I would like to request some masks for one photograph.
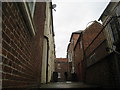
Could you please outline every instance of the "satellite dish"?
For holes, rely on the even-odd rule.
[[[86,26],[87,29],[88,25],[90,25],[94,22],[96,21],[91,21],[89,22],[88,23]]]
[[[52,9],[56,8],[56,4],[53,4],[52,7]]]
[[[52,10],[53,8],[55,12],[56,11],[55,8],[56,8],[56,4],[53,4],[52,6]]]

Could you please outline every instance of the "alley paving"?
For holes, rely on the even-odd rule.
[[[65,82],[57,82],[45,84],[41,85],[40,89],[41,88],[98,88],[98,86],[88,85],[87,85],[82,82],[72,82],[69,81]]]

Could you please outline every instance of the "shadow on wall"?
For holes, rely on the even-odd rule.
[[[57,82],[58,80],[58,72],[53,72],[53,77],[52,82]]]
[[[79,81],[77,79],[77,74],[76,73],[72,73],[71,76],[71,81],[75,82]]]

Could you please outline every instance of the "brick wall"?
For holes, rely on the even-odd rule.
[[[74,45],[73,48],[75,46],[77,41],[80,34],[73,34]]]
[[[108,54],[106,50],[107,44],[106,39],[104,35],[104,34],[103,30],[98,36],[97,35],[102,29],[99,28],[102,28],[101,25],[98,24],[98,26],[95,30],[93,25],[93,30],[97,32],[94,33],[93,31],[92,34],[93,34],[92,36],[90,31],[90,33],[88,33],[88,37],[90,38],[90,41],[88,40],[89,45],[90,43],[94,38],[95,39],[89,47],[86,47],[86,52],[85,50],[86,56],[86,71],[85,76],[86,74],[85,78],[86,76],[86,83],[97,85],[103,86],[105,87],[109,87],[113,86],[113,81],[114,83],[113,79],[114,81],[111,71],[112,71],[110,62],[113,62],[110,60],[113,60],[113,57],[112,59],[108,58],[111,56],[106,57]],[[97,37],[97,38],[95,40],[96,35]],[[90,37],[91,35],[91,38]],[[93,38],[92,37],[93,36]]]
[[[43,36],[43,22],[44,24],[43,19],[40,23],[39,20],[41,20],[37,17],[38,19],[37,21],[35,17],[35,24],[40,24],[40,26],[38,25],[36,25],[36,29],[37,35],[34,36],[36,37],[31,36],[31,35],[27,27],[23,17],[24,17],[20,10],[20,9],[17,4],[18,3],[12,2],[6,2],[2,3],[2,56],[3,66],[2,64],[3,71],[2,75],[3,81],[3,87],[7,88],[12,87],[30,87],[38,85],[40,81],[40,74],[42,54],[42,39],[41,37]],[[41,6],[36,7],[37,13],[36,11],[35,14],[36,16],[40,15],[39,17],[43,16],[44,14],[43,15],[44,10],[40,12],[43,14],[38,14],[40,13],[37,9],[44,8],[44,4],[40,7]],[[37,71],[38,70],[40,71]]]
[[[101,24],[96,21],[95,22],[94,21],[92,25],[91,25],[84,31],[83,36],[83,43],[84,47],[85,57],[86,59],[90,58],[94,60],[91,60],[87,60],[87,64],[90,64],[88,63],[92,64],[93,62],[94,61],[94,63],[100,59],[97,57],[96,58],[97,54],[100,56],[98,57],[104,58],[105,57],[106,54],[107,56],[106,46],[107,48],[107,43],[104,44],[104,48],[101,48],[101,50],[103,50],[105,54],[105,55],[101,54],[97,53],[96,55],[95,50],[97,51],[99,49],[96,49],[102,45],[102,43],[106,40],[103,30],[102,32],[102,28],[103,28]],[[93,59],[95,58],[96,60]]]
[[[65,76],[64,76],[64,72],[67,72],[68,69],[68,63],[66,58],[56,58],[56,61],[55,61],[55,72],[57,72],[60,73],[61,78],[59,79],[59,81],[65,81]],[[60,64],[58,65],[58,64]],[[59,65],[60,65],[60,66]]]
[[[88,57],[93,53],[94,49],[96,49],[98,46],[99,45],[105,40],[105,37],[103,31],[96,39],[95,38],[101,30],[102,30],[102,25],[96,21],[94,21],[93,24],[92,24],[88,27],[84,30],[86,31],[83,31],[83,37],[81,37],[81,40],[84,46],[84,50],[86,53],[86,57]],[[81,48],[82,43],[81,45],[80,42],[81,41],[77,42],[77,44],[75,48],[75,69],[79,79],[80,79],[80,77],[82,74],[83,74],[83,66],[81,60],[83,60],[84,55],[83,52],[83,47]],[[95,41],[91,44],[91,42],[95,39]],[[91,61],[90,59],[89,61]],[[82,72],[80,72],[81,70]],[[81,75],[79,74],[81,73]],[[81,78],[82,79],[82,76]]]
[[[98,85],[102,87],[109,87],[107,88],[113,87],[115,83],[114,76],[115,69],[113,65],[114,65],[113,56],[114,55],[109,55],[109,56],[103,59],[97,63],[87,69],[86,76],[86,83],[93,84],[94,85]]]
[[[86,28],[83,35],[83,40],[84,46],[84,50],[86,50],[86,49],[93,40],[101,30],[102,29],[102,25],[96,21],[94,22],[93,23],[93,24]]]
[[[98,36],[93,42],[86,50],[86,55],[87,57],[100,45],[105,39],[106,41],[105,35],[104,37],[104,32],[101,32]],[[107,44],[106,43],[106,45],[107,45]]]
[[[33,48],[34,46],[33,55],[34,67],[35,73],[35,77],[38,84],[38,86],[39,86],[41,79],[41,70],[42,66],[41,68],[42,64],[42,60],[43,52],[43,46],[44,32],[44,28],[45,20],[46,16],[45,18],[46,14],[45,16],[46,10],[45,12],[46,7],[46,3],[44,2],[38,2],[37,1],[36,6],[35,12],[34,19],[35,24],[34,22],[36,29],[36,34],[33,40],[34,44]]]
[[[81,48],[81,46],[80,42],[77,42],[76,47],[74,52],[75,54],[74,61],[75,59],[75,71],[79,80],[82,80],[82,74],[83,72],[82,71],[83,67],[82,67],[83,53],[83,48]]]

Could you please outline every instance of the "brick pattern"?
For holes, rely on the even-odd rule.
[[[80,34],[73,34],[74,46],[72,47],[75,47],[77,41]]]
[[[106,50],[107,44],[106,39],[104,33],[104,32],[103,30],[101,33],[102,28],[102,27],[99,23],[95,23],[87,29],[89,30],[87,32],[86,30],[83,37],[84,43],[86,56],[86,60],[87,62],[86,67],[87,67],[85,71],[86,72],[85,75],[85,81],[90,84],[99,85],[109,87],[111,87],[113,82],[114,82],[114,80],[111,73],[109,72],[113,69],[110,69],[110,63],[113,59],[114,58],[110,59],[109,57],[106,57],[108,54]],[[95,40],[96,35],[97,37]],[[90,46],[91,41],[92,43]],[[86,32],[86,37],[85,35]],[[100,32],[101,32],[100,34],[99,32]],[[98,36],[98,32],[99,34]],[[94,42],[93,40],[94,38]],[[88,38],[90,39],[87,39]]]
[[[83,48],[81,48],[81,45],[79,41],[77,44],[74,52],[75,54],[74,58],[75,62],[75,71],[79,80],[82,80],[81,76],[82,78],[82,71],[79,71],[82,69],[82,65],[81,65],[83,58]]]
[[[107,51],[106,50],[107,45],[106,47],[107,43],[108,42],[104,41],[96,48],[95,49],[92,53],[91,52],[89,57],[87,57],[87,67],[88,67],[96,63],[101,60],[108,55]],[[94,55],[94,59],[93,57],[91,59],[91,55],[92,56]]]
[[[42,59],[43,53],[42,55],[43,50],[43,46],[44,32],[44,27],[46,15],[45,16],[46,12],[45,14],[46,10],[45,11],[46,7],[46,2],[37,2],[36,4],[36,8],[34,14],[34,20],[35,24],[34,22],[36,29],[36,34],[33,40],[34,45],[32,46],[34,47],[33,54],[34,68],[35,73],[34,73],[36,81],[37,81],[38,85],[39,86],[41,82],[40,79],[41,81],[41,73]]]
[[[95,21],[95,22],[86,29],[85,30],[84,34],[83,35],[83,40],[84,46],[84,50],[86,50],[86,49],[97,35],[101,30],[102,29],[102,25],[99,23]]]
[[[33,69],[34,67],[32,63],[32,45],[30,33],[28,31],[26,27],[26,25],[21,14],[17,5],[17,3],[13,2],[6,2],[2,3],[2,55],[3,67],[2,65],[3,70],[2,74],[3,82],[3,87],[24,87],[30,85],[32,85],[34,82],[34,78],[33,73],[34,73]]]
[[[83,51],[83,47],[81,48],[82,43],[81,45],[80,42],[81,40],[84,46],[84,50],[86,55],[87,65],[89,66],[95,63],[96,61],[91,61],[93,60],[89,59],[90,57],[93,53],[93,52],[97,53],[96,54],[97,58],[96,56],[97,60],[100,59],[106,55],[105,48],[106,44],[105,42],[103,48],[101,44],[105,39],[104,32],[102,32],[98,35],[99,32],[102,30],[102,25],[99,23],[95,21],[94,23],[87,28],[85,30],[83,33],[83,34],[79,42],[77,42],[77,44],[75,48],[75,58],[74,56],[75,62],[75,71],[78,76],[78,79],[81,80],[84,78],[80,76],[82,76],[84,71],[83,70],[83,62],[82,62],[84,55]],[[99,55],[101,48],[104,52],[104,56],[103,54]],[[101,46],[99,50],[96,48],[98,48],[99,44]],[[97,35],[99,36],[95,39],[95,38]],[[99,51],[94,52],[96,51],[95,50],[96,49]]]
[[[114,61],[113,60],[113,56],[111,56],[109,55],[108,57],[103,59],[99,62],[95,64],[91,67],[88,68],[86,72],[86,82],[90,84],[103,86],[104,87],[109,87],[109,88],[114,86],[114,82],[115,84],[112,73],[113,69],[112,70],[113,66],[112,65]]]
[[[86,50],[86,57],[87,57],[98,47],[99,47],[100,44],[105,40],[106,40],[105,35],[104,37],[104,32],[101,32],[99,35],[94,41]]]
[[[65,81],[65,76],[64,76],[64,72],[67,72],[68,71],[68,63],[66,58],[56,58],[56,61],[55,61],[55,70],[56,72],[59,72],[61,77],[59,80],[59,81]],[[58,64],[60,64],[58,65]],[[59,65],[61,65],[59,66]]]
[[[93,64],[102,58],[106,57],[104,56],[107,55],[106,46],[107,48],[107,43],[104,43],[104,47],[101,47],[103,42],[106,40],[104,33],[104,31],[101,32],[102,28],[103,28],[101,24],[97,22],[94,22],[92,25],[87,28],[83,36],[83,41],[85,49],[85,51],[87,62],[88,65],[86,66],[89,66]],[[103,51],[104,51],[104,55],[102,54],[100,54],[101,49]],[[99,53],[96,52],[100,51],[99,52]],[[98,49],[99,47],[100,49]],[[88,44],[85,44],[86,43]],[[90,58],[92,59],[89,59]]]

